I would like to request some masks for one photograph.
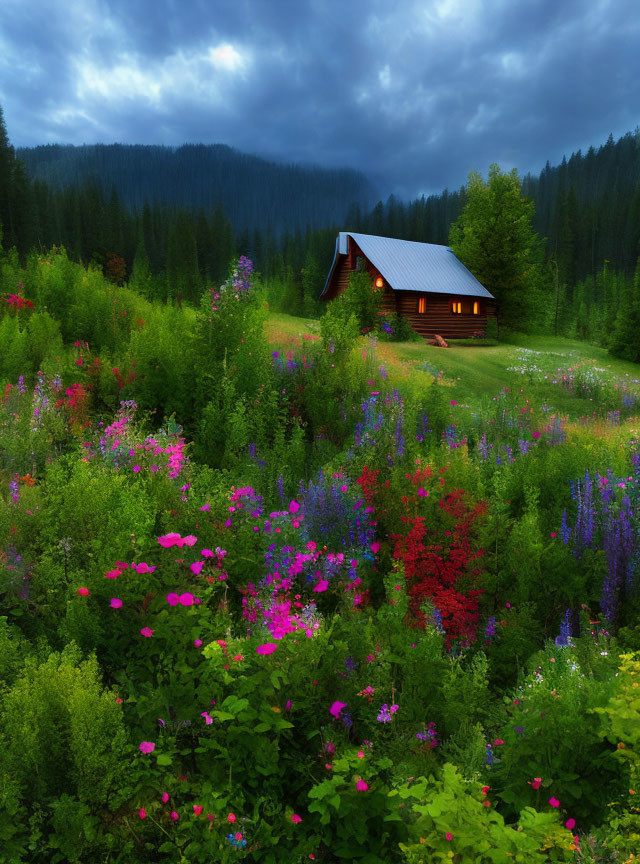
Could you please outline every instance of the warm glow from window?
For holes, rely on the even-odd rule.
[[[426,312],[426,298],[424,297],[420,297],[418,301],[418,313],[421,314],[425,314]]]
[[[476,301],[474,301],[473,308],[473,313],[474,315],[478,315],[479,313],[479,303]]]
[[[461,314],[462,312],[462,305],[461,301],[454,301],[452,304],[452,312],[455,314]]]
[[[382,277],[378,277],[376,280],[375,285],[377,288],[382,288],[384,284]]]

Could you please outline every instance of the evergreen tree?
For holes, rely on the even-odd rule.
[[[521,197],[520,183],[515,169],[507,174],[502,173],[495,162],[490,168],[487,182],[475,171],[469,175],[466,206],[456,223],[451,227],[449,244],[460,259],[493,295],[497,301],[499,318],[506,326],[519,327],[531,316],[539,299],[539,286],[537,282],[540,244],[532,226],[534,203]]]

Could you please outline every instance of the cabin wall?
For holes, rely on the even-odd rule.
[[[437,334],[446,339],[463,338],[471,338],[474,332],[485,330],[488,319],[496,315],[495,302],[487,298],[476,298],[458,295],[397,291],[396,298],[398,313],[407,319],[415,331],[428,339]],[[476,299],[480,302],[480,314],[454,314],[451,310],[451,301],[472,301]],[[427,310],[423,315],[417,312],[419,296],[426,296]]]

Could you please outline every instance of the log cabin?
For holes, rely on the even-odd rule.
[[[485,331],[488,319],[496,317],[496,304],[493,295],[480,283],[447,246],[409,241],[349,232],[340,232],[337,239],[334,259],[321,296],[322,300],[330,300],[342,294],[348,286],[350,273],[363,269],[371,276],[373,290],[382,292],[381,313],[394,313],[406,318],[415,332],[430,340],[437,334],[446,339],[467,338]]]

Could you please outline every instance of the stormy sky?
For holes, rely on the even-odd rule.
[[[634,130],[640,122],[640,2],[634,0],[230,0],[0,0],[0,98],[11,143],[19,147],[48,143],[135,143],[177,145],[187,142],[220,143],[277,160],[359,168],[369,175],[381,193],[412,197],[462,186],[471,168],[485,173],[490,163],[537,173],[548,159],[554,164],[573,151]]]

